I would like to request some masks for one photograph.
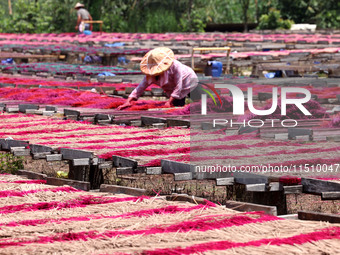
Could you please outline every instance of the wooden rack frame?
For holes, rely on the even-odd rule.
[[[96,20],[92,21],[82,21],[86,24],[99,24],[100,26],[100,33],[102,33],[102,29],[103,21],[101,20]]]

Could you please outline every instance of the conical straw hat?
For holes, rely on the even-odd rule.
[[[84,7],[84,5],[78,2],[75,6],[74,8],[77,9],[77,8]]]
[[[154,49],[150,51],[145,55],[141,61],[140,66],[141,71],[145,74],[147,75],[156,76],[162,73],[170,68],[174,60],[174,54],[172,50],[168,48],[164,47],[160,47]]]

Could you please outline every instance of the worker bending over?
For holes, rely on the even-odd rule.
[[[190,96],[197,96],[199,92],[197,75],[195,73],[191,68],[181,63],[175,59],[173,51],[171,49],[164,47],[156,48],[148,52],[141,61],[140,66],[141,71],[146,75],[137,87],[132,92],[126,102],[117,108],[120,110],[132,105],[131,102],[137,100],[143,93],[147,87],[153,84],[160,86],[164,91],[168,98],[169,98],[164,107],[184,106],[186,97],[190,94]]]

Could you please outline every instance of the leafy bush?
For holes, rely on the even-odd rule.
[[[280,11],[274,8],[271,8],[268,14],[265,14],[260,17],[260,21],[258,27],[258,29],[290,29],[291,25],[294,24],[294,21],[287,19],[285,20],[281,18],[281,14]]]
[[[152,0],[87,0],[84,4],[95,20],[103,20],[103,31],[110,32],[203,32],[207,23],[240,23],[246,21],[250,23],[257,22],[260,15],[261,17],[259,28],[263,29],[290,28],[293,20],[298,23],[316,23],[318,28],[340,28],[340,17],[339,12],[340,4],[338,0],[319,1],[315,0],[297,0],[253,1],[221,0],[174,0],[170,1]],[[20,0],[12,1],[13,14],[9,15],[8,0],[0,0],[0,14],[2,18],[0,25],[0,32],[17,33],[46,33],[75,32],[76,14],[74,6],[78,0]],[[98,25],[94,25],[95,30],[98,30]],[[247,4],[243,6],[242,2]]]
[[[57,178],[61,178],[66,179],[68,178],[68,173],[64,171],[57,171],[56,176]]]
[[[149,11],[146,14],[146,20],[145,27],[144,31],[148,33],[152,33],[167,32],[171,31],[172,32],[177,32],[179,31],[178,22],[175,13],[171,11],[158,9],[159,10]]]
[[[207,17],[206,16],[205,9],[201,9],[193,9],[191,12],[190,18],[189,19],[185,13],[180,20],[180,23],[181,31],[194,32],[204,32],[204,28],[206,27],[206,21]]]
[[[14,156],[13,154],[9,153],[2,153],[4,154],[0,154],[0,173],[6,173],[15,174],[19,169],[23,169],[24,165],[23,167],[24,158],[22,157]]]
[[[52,16],[43,16],[42,11],[42,7],[46,4],[42,4],[29,1],[21,0],[17,0],[12,8],[16,10],[12,15],[4,16],[3,20],[0,25],[1,31],[9,32],[14,33],[39,33],[44,32],[49,30],[50,23],[52,20]]]
[[[340,26],[340,18],[339,11],[333,10],[324,10],[323,12],[317,15],[316,16],[315,18],[318,25],[318,27],[325,28],[339,28]],[[340,10],[340,3],[338,3],[338,10]]]

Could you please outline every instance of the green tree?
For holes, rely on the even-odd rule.
[[[206,2],[197,0],[196,1],[190,0],[189,0],[187,5],[186,7],[186,11],[184,11],[180,19],[180,25],[181,31],[196,32],[204,32],[204,29],[208,20],[209,20],[208,13],[206,9]]]
[[[316,23],[318,28],[340,28],[340,2],[337,0],[329,0],[325,1],[313,0],[278,0],[277,8],[281,11],[283,18],[294,20],[295,23]]]
[[[243,19],[244,28],[244,32],[247,32],[248,30],[248,11],[250,3],[250,0],[240,0],[241,5],[242,9]]]
[[[44,17],[51,15],[52,19],[50,23],[50,30],[47,32],[75,32],[75,26],[77,18],[76,11],[74,8],[75,4],[76,4],[77,0],[61,0],[57,1],[53,0],[47,0],[46,3],[46,8],[42,11],[46,16]]]
[[[262,18],[262,25],[273,18],[276,23],[268,25],[274,27],[289,27],[288,21],[283,20],[288,19],[297,23],[305,22],[316,23],[319,28],[340,28],[340,4],[339,0],[322,1],[318,0],[269,0],[265,1],[253,0],[173,0],[169,1],[159,0],[85,0],[83,2],[95,20],[103,20],[103,30],[109,32],[179,32],[183,31],[194,32],[203,32],[207,23],[243,23],[246,31],[248,23],[258,22],[261,15],[267,15]],[[12,1],[13,15],[9,14],[8,0],[0,0],[0,14],[2,18],[0,25],[0,32],[30,33],[75,32],[76,14],[73,6],[80,0],[20,0]],[[269,9],[278,9],[283,19],[275,18],[277,14]]]
[[[290,20],[285,20],[281,18],[281,15],[280,11],[275,9],[276,8],[271,8],[268,14],[264,14],[260,17],[260,21],[258,27],[260,29],[290,29],[291,26],[294,22]]]
[[[4,32],[21,33],[39,33],[62,32],[74,31],[74,25],[76,20],[76,16],[73,10],[73,7],[76,1],[66,0],[54,1],[56,0],[48,0],[44,1],[40,0],[32,1],[34,0],[18,0],[13,3],[13,15],[8,15],[7,7],[2,1],[0,12],[4,17],[0,25],[0,30]]]
[[[8,32],[18,32],[22,33],[26,32],[31,33],[36,32],[40,32],[45,30],[44,24],[39,24],[39,30],[36,29],[34,23],[41,21],[40,16],[39,18],[40,5],[35,3],[36,2],[21,0],[19,0],[14,3],[13,10],[15,10],[12,15],[6,15],[1,25],[1,30]],[[4,13],[4,9],[2,12]]]
[[[326,1],[322,1],[320,9],[318,12],[315,16],[315,20],[318,27],[323,28],[340,28],[340,1],[336,0],[330,0]]]

